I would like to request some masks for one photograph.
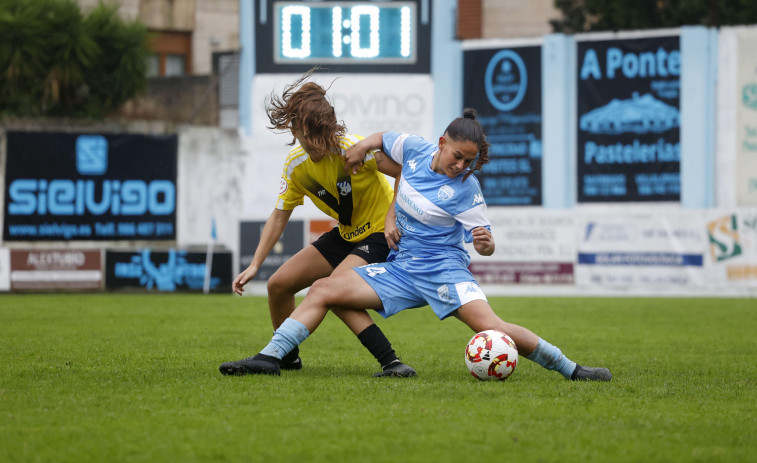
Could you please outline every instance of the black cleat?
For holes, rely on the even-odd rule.
[[[374,373],[373,377],[413,377],[417,376],[416,371],[411,367],[403,363],[399,360],[396,360],[388,364],[383,367],[383,371],[375,374]]]
[[[302,362],[300,357],[298,355],[294,360],[287,362],[283,359],[279,362],[281,370],[302,370]]]
[[[280,375],[280,370],[279,359],[259,353],[255,356],[246,358],[241,360],[223,363],[219,368],[220,372],[225,375],[236,375],[257,374]]]
[[[300,348],[296,347],[281,359],[280,363],[280,368],[283,370],[302,370],[302,361],[299,355],[299,349]]]
[[[571,380],[576,381],[610,381],[613,377],[608,368],[588,367],[577,365],[571,376]]]

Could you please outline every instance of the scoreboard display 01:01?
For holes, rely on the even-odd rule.
[[[399,1],[327,1],[293,2],[269,0],[262,0],[255,14],[256,68],[257,73],[275,73],[302,72],[317,64],[323,66],[327,72],[377,72],[400,73],[430,73],[430,23],[431,8],[429,0]]]

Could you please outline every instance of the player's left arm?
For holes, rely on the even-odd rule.
[[[462,204],[469,203],[471,206],[455,215],[455,219],[462,224],[465,231],[464,238],[466,242],[472,243],[476,252],[483,256],[491,256],[494,252],[495,248],[495,244],[493,236],[491,232],[491,225],[486,215],[486,206],[481,190],[477,188],[470,192],[468,196],[462,196],[467,199]]]
[[[378,171],[396,179],[399,179],[402,167],[401,165],[396,162],[383,151],[374,151],[374,158],[376,162]]]

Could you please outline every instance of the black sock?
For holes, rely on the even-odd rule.
[[[367,348],[380,364],[383,367],[398,359],[389,341],[377,325],[373,324],[358,334],[358,338],[365,347]]]
[[[294,361],[298,358],[299,354],[299,347],[295,346],[293,350],[292,350],[283,357],[281,361],[282,364],[290,363]]]

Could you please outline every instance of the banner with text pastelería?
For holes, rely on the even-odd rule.
[[[603,202],[652,202],[680,200],[680,78],[681,61],[679,35],[605,40],[583,40],[577,42],[577,196],[578,203]]]

